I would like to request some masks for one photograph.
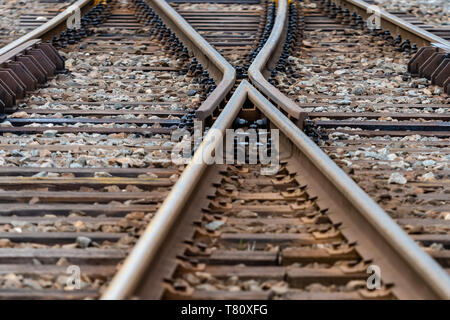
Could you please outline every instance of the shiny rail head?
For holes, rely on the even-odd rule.
[[[14,41],[0,50],[0,112],[2,120],[5,118],[4,113],[8,111],[13,111],[17,101],[24,98],[26,93],[35,90],[40,85],[64,70],[64,61],[56,48],[60,48],[60,42],[55,41],[56,35],[53,42],[48,41],[44,42],[42,38],[48,38],[58,32],[61,28],[65,30],[60,34],[70,34],[68,41],[69,44],[77,43],[72,35],[79,29],[84,31],[82,23],[81,12],[89,7],[90,1],[80,1],[74,3],[51,20],[22,37]],[[107,7],[100,5],[102,10]]]
[[[259,53],[250,67],[248,72],[251,83],[262,92],[263,92],[268,99],[273,102],[292,118],[300,120],[305,111],[293,101],[280,92],[277,88],[267,81],[266,77],[273,71],[273,61],[277,61],[280,55],[280,48],[282,48],[285,37],[289,3],[287,0],[281,0],[277,2],[277,13],[275,23],[270,36],[263,48]],[[433,46],[438,48],[447,52],[450,47],[450,43],[441,37],[436,36],[401,19],[380,9],[375,10],[371,5],[359,0],[334,0],[329,3],[332,3],[356,10],[366,18],[369,19],[374,13],[380,17],[382,28],[392,29],[400,34],[404,31],[408,35],[420,40],[422,45],[428,45],[431,41]],[[450,84],[444,81],[444,89],[450,90]],[[439,79],[443,78],[441,73]]]
[[[450,53],[450,43],[449,45],[438,43],[433,42],[432,44],[431,42],[431,46],[434,47],[438,48],[444,51],[445,52]]]
[[[229,62],[224,58],[202,37],[164,0],[154,0],[148,2],[167,24],[175,31],[182,41],[209,72],[219,83],[216,88],[201,105],[197,111],[197,117],[203,120],[212,115],[233,87],[236,77],[236,72]],[[5,54],[19,47],[24,45],[29,41],[41,38],[66,23],[74,23],[81,10],[93,3],[93,0],[79,0],[68,8],[46,23],[6,46],[0,49],[0,57]]]

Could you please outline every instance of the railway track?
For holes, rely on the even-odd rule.
[[[107,298],[176,299],[362,299],[423,298],[431,294],[426,292],[427,282],[417,283],[421,277],[410,268],[401,266],[406,257],[398,254],[392,243],[413,243],[404,233],[402,241],[391,242],[372,228],[376,223],[369,224],[367,220],[384,220],[385,214],[377,211],[377,205],[337,168],[333,167],[333,178],[321,176],[321,160],[324,167],[334,166],[305,135],[255,89],[243,81],[205,138],[203,146],[198,151],[163,205],[103,297]],[[263,118],[270,123],[272,128],[279,128],[280,144],[270,144],[272,152],[276,149],[280,151],[280,166],[276,176],[263,176],[260,165],[203,165],[197,157],[211,153],[216,147],[211,141],[223,127],[242,128],[242,135],[252,134],[248,129],[260,125],[259,129],[265,128]],[[367,268],[378,263],[384,274],[382,287],[374,291],[366,290]],[[388,234],[400,236],[399,227],[390,219],[382,228]],[[238,115],[243,118],[259,120],[245,124],[231,120]],[[420,260],[435,263],[418,248],[413,252],[422,256]],[[255,107],[245,111],[240,107],[251,104]],[[357,208],[363,204],[368,205],[365,209]],[[353,199],[349,192],[359,196]],[[190,194],[188,186],[196,192]]]
[[[186,19],[186,21],[196,29],[202,37],[215,47],[222,55],[234,65],[238,67],[246,66],[248,68],[251,62],[246,59],[252,50],[256,47],[261,39],[266,24],[267,14],[273,19],[275,8],[274,4],[261,3],[253,1],[248,4],[228,3],[217,3],[211,2],[193,3],[187,2],[172,2],[172,6]],[[270,25],[266,30],[270,33]]]
[[[398,1],[392,1],[376,0],[374,1],[370,0],[366,3],[374,4],[404,20],[412,21],[413,24],[424,25],[420,27],[426,29],[426,28],[439,27],[442,29],[448,28],[449,23],[448,22],[450,13],[448,9],[448,4],[444,1],[435,1],[431,2],[427,1],[410,2]]]
[[[427,293],[422,288],[431,286],[427,279],[420,285],[414,280],[427,278],[432,268],[440,274],[436,286],[448,281],[448,275],[414,243],[413,239],[420,241],[420,237],[409,237],[371,200],[336,168],[306,139],[300,130],[256,89],[244,80],[224,108],[189,165],[105,294],[104,298],[224,299],[326,299],[423,298],[440,290],[435,287]],[[287,3],[283,1],[278,6],[277,19],[265,47],[261,49],[248,71],[250,81],[298,124],[309,123],[309,114],[267,82],[269,75],[271,84],[277,85],[277,71],[290,70],[286,53],[300,36],[293,28],[304,28],[291,10],[291,20],[287,20]],[[261,174],[260,165],[207,165],[195,160],[203,154],[210,155],[213,137],[227,128],[243,129],[242,135],[251,135],[251,129],[266,129],[270,127],[280,131],[280,145],[273,145],[276,137],[272,136],[270,148],[280,152],[281,165],[276,176],[266,177]],[[382,288],[378,291],[366,290],[367,267],[378,262],[384,271]],[[413,265],[419,261],[430,264],[419,271]],[[388,239],[388,234],[401,236],[401,240]],[[283,45],[283,28],[287,33],[287,45]],[[325,20],[326,28],[334,30],[335,26]],[[410,260],[406,252],[419,255]],[[379,240],[384,249],[373,247]],[[327,161],[326,169],[320,167],[321,161]],[[366,204],[365,208],[355,204],[359,201]],[[417,285],[417,290],[407,287]],[[244,147],[252,147],[249,141]]]
[[[14,68],[42,52],[58,61],[36,90],[16,86],[17,94],[3,93],[7,118],[0,125],[2,133],[0,252],[0,298],[207,299],[422,299],[449,298],[448,258],[447,191],[448,98],[441,87],[430,87],[429,80],[412,78],[406,73],[408,59],[422,46],[436,41],[445,46],[445,39],[419,31],[398,20],[402,42],[382,30],[364,32],[358,13],[345,15],[349,26],[335,20],[331,4],[281,1],[277,3],[192,2],[155,0],[148,6],[144,1],[114,2],[91,8],[88,1],[83,1],[82,31],[53,29],[42,25],[31,38],[48,38],[64,59],[65,72],[48,44],[27,38],[0,51],[1,67]],[[206,135],[186,166],[174,164],[170,154],[181,140],[170,137],[179,128],[195,134],[194,118],[201,121]],[[221,164],[220,148],[226,129],[235,129],[234,147],[225,157],[233,163]],[[69,279],[74,266],[81,271],[81,289],[74,289]],[[376,291],[368,287],[368,277],[375,272]],[[252,158],[249,153],[263,147],[269,152]],[[421,177],[430,178],[429,167],[436,181],[415,181]],[[382,27],[391,26],[390,18],[382,16]],[[401,184],[402,173],[412,184]],[[367,82],[360,93],[361,79]],[[16,83],[5,74],[8,84]],[[425,156],[433,154],[433,163]],[[191,139],[182,145],[191,146]]]
[[[156,34],[148,35],[154,25],[148,26],[150,18],[142,15],[143,9],[155,16],[149,8],[140,1],[121,4],[114,2],[92,8],[85,18],[90,20],[84,29],[87,34],[64,32],[52,40],[65,60],[66,71],[57,74],[9,109],[7,119],[0,124],[2,164],[1,211],[1,298],[97,298],[101,289],[114,274],[117,266],[131,248],[177,179],[181,169],[170,161],[170,152],[174,144],[171,140],[171,132],[178,128],[189,128],[194,110],[201,104],[210,84],[209,77],[198,64],[192,61],[187,52],[163,25],[157,21]],[[80,290],[69,291],[67,268],[76,264],[81,270]]]
[[[304,4],[298,13],[304,35],[295,48],[301,54],[292,56],[289,72],[280,74],[272,79],[282,91],[298,103],[304,110],[300,118],[305,130],[323,149],[333,159],[382,207],[433,257],[445,268],[449,267],[447,239],[448,235],[448,201],[447,197],[448,179],[449,98],[439,86],[430,86],[429,80],[422,78],[412,78],[408,75],[406,67],[412,55],[411,49],[384,37],[371,35],[367,30],[358,30],[332,18],[314,2]],[[333,35],[330,40],[330,29]]]
[[[56,2],[34,1],[23,1],[19,7],[16,2],[7,0],[0,3],[0,9],[2,12],[2,21],[0,29],[0,48],[9,43],[11,39],[18,38],[30,31],[30,28],[41,25],[51,17],[53,17],[71,4],[67,1]]]
[[[249,67],[269,36],[274,22],[276,6],[274,2],[249,0],[245,1],[196,1],[172,1],[171,4],[186,20],[191,25],[198,31],[201,36],[217,49],[218,52],[231,63],[236,72],[236,81],[232,91],[238,87],[242,79],[246,79]],[[223,103],[207,122],[210,126],[217,119],[217,115],[222,111],[223,104],[228,100],[226,98]]]

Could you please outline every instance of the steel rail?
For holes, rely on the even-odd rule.
[[[358,212],[392,247],[407,264],[416,271],[416,276],[421,279],[423,284],[427,284],[436,296],[445,299],[450,299],[450,278],[446,272],[438,263],[422,250],[390,216],[371,198],[310,139],[291,121],[280,111],[268,102],[264,96],[254,88],[249,86],[247,90],[250,100],[259,108],[275,127],[279,128],[306,158],[310,162],[310,166],[322,173],[335,187],[354,207]]]
[[[101,298],[106,300],[131,298],[138,285],[142,283],[142,279],[152,262],[158,259],[158,253],[171,235],[170,230],[181,217],[195,190],[199,188],[199,184],[211,158],[211,154],[217,145],[222,142],[223,132],[229,127],[247,98],[279,129],[294,146],[299,155],[297,162],[301,163],[303,170],[298,174],[309,175],[309,181],[317,181],[308,185],[314,191],[321,193],[321,197],[330,197],[329,203],[324,202],[335,210],[341,210],[340,216],[333,218],[343,222],[344,227],[341,231],[359,244],[356,250],[364,252],[363,256],[373,257],[373,263],[379,264],[384,272],[383,279],[388,278],[390,282],[401,283],[408,287],[396,289],[402,292],[402,296],[414,299],[424,297],[450,299],[450,279],[444,270],[411,239],[386,213],[315,144],[292,122],[254,87],[244,79],[207,135],[191,161],[147,228],[115,277]]]
[[[269,100],[272,101],[288,114],[291,118],[300,119],[304,110],[293,101],[283,94],[274,86],[266,80],[275,66],[281,52],[283,43],[287,29],[288,4],[288,0],[279,0],[277,3],[277,13],[274,25],[270,37],[258,55],[254,60],[248,71],[250,82],[257,88],[266,95]],[[400,33],[399,30],[406,30],[408,34],[412,34],[425,41],[422,45],[427,45],[431,44],[443,50],[450,51],[450,42],[427,31],[417,27],[383,10],[379,10],[382,27],[389,28],[394,32]],[[373,5],[372,6],[360,0],[336,0],[335,3],[345,5],[344,3],[350,4],[355,6],[368,15],[368,9],[374,10]]]
[[[288,15],[288,0],[277,0],[277,12],[274,25],[271,33],[267,41],[249,68],[248,75],[251,83],[268,97],[272,101],[295,119],[299,119],[302,109],[293,101],[280,92],[279,90],[267,81],[266,77],[269,76],[279,57],[283,48],[282,44],[284,41],[287,29]]]
[[[212,93],[202,104],[200,108],[200,116],[208,117],[214,111],[233,87],[235,80],[235,69],[207,42],[171,7],[164,0],[155,0],[150,2],[156,12],[162,19],[189,49],[216,80],[220,80],[220,82]],[[54,18],[44,25],[34,30],[25,36],[15,41],[2,50],[4,56],[8,56],[9,53],[21,46],[26,45],[32,40],[38,41],[41,36],[64,23],[73,13],[72,9],[68,9]],[[211,146],[208,145],[208,141],[215,140],[217,136],[214,133],[215,130],[223,131],[220,125],[223,122],[222,126],[229,127],[232,122],[237,115],[238,109],[234,110],[227,109],[218,119],[215,126],[212,127],[202,149],[211,153]],[[181,187],[181,191],[188,190],[191,185],[195,185],[195,181],[190,180],[190,177],[201,177],[201,172],[205,167],[201,157],[198,162],[187,168],[187,172],[200,172],[197,174],[188,174],[186,179],[180,178]],[[176,204],[179,200],[184,201],[189,199],[179,199],[177,195],[172,195],[167,198],[169,204]],[[89,4],[91,0],[80,0],[75,4],[85,6]],[[156,223],[160,218],[160,223],[164,224],[167,219],[155,217]],[[164,228],[155,228],[160,232],[164,232]],[[126,277],[127,284],[133,283]],[[138,251],[137,255],[141,257],[143,253]],[[139,245],[135,250],[139,250]]]
[[[26,43],[27,41],[40,38],[66,21],[70,17],[74,14],[74,10],[77,8],[82,9],[86,6],[92,2],[92,0],[78,0],[62,12],[47,22],[30,32],[0,49],[0,56],[1,56],[18,47]]]
[[[102,299],[126,299],[138,284],[147,266],[153,258],[181,212],[184,203],[188,201],[193,189],[206,168],[206,164],[204,156],[209,150],[209,157],[217,140],[215,133],[218,129],[221,133],[229,126],[237,115],[239,107],[232,108],[235,104],[227,104],[228,108],[225,108],[214,123],[204,140],[195,154],[191,162],[185,169],[177,182],[151,222],[126,260],[118,274],[114,277],[107,291],[103,294]],[[220,82],[212,93],[202,104],[196,112],[196,116],[202,121],[212,115],[215,110],[233,87],[236,77],[236,72],[229,62],[224,58],[202,37],[164,0],[153,0],[148,2],[162,20],[174,31],[186,47],[190,49],[203,66],[207,68],[211,75]],[[244,88],[240,86],[235,92],[241,92]],[[239,95],[233,95],[234,99],[238,99]]]
[[[309,154],[310,160],[315,163],[342,192],[379,232],[392,242],[396,250],[417,272],[430,286],[438,297],[450,299],[450,279],[444,270],[411,239],[369,196],[330,159],[294,124],[286,119],[283,123],[279,120],[283,114],[279,112],[278,118],[274,116],[275,111],[268,108],[266,116],[283,131],[288,130],[289,136],[299,149],[303,150]],[[298,119],[302,109],[293,101],[282,93],[264,78],[263,73],[270,74],[270,62],[277,58],[277,50],[283,47],[283,34],[286,28],[288,4],[286,0],[278,0],[276,19],[270,37],[250,67],[248,72],[250,80],[264,94],[290,116]],[[250,90],[250,98],[259,97],[254,90]],[[400,20],[398,18],[386,13],[394,21]],[[347,1],[356,2],[362,5],[360,0],[345,0]],[[406,27],[411,24],[406,23],[402,24]],[[273,119],[269,118],[269,114],[273,115]],[[260,102],[261,107],[266,105]],[[440,38],[430,34],[434,38]],[[424,31],[425,35],[430,33]]]
[[[331,0],[337,5],[341,5],[343,9],[351,7],[356,8],[361,16],[370,16],[373,14],[380,17],[381,21],[381,26],[383,29],[387,29],[396,34],[403,34],[406,39],[408,35],[412,38],[410,43],[414,43],[413,39],[416,41],[418,46],[424,46],[432,44],[435,44],[439,47],[450,48],[450,42],[408,22],[399,17],[389,13],[386,11],[381,9],[375,5],[371,5],[362,0]]]
[[[236,72],[232,65],[215,50],[183,17],[164,0],[152,0],[148,2],[165,23],[171,30],[175,32],[185,46],[189,48],[204,67],[208,69],[209,73],[213,76],[216,81],[220,81],[215,89],[195,112],[198,119],[203,120],[211,116],[218,106],[224,99],[234,85],[236,77]]]
[[[147,267],[156,256],[159,249],[169,235],[171,228],[176,222],[186,204],[189,200],[209,163],[211,163],[212,153],[217,145],[222,142],[223,132],[230,127],[233,121],[238,114],[241,106],[245,101],[248,81],[243,80],[207,134],[188,165],[185,169],[147,228],[144,232],[105,292],[100,299],[106,300],[117,299],[125,299],[131,297],[133,291],[140,282],[145,272]]]

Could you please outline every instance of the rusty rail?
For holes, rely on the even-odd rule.
[[[351,201],[368,222],[392,243],[393,248],[398,254],[406,259],[407,264],[411,266],[438,297],[448,299],[450,295],[450,279],[442,268],[431,258],[420,249],[394,221],[372,200],[333,162],[291,122],[287,120],[283,123],[275,118],[271,119],[269,115],[265,113],[272,122],[277,123],[280,129],[291,128],[290,138],[304,146],[297,145],[301,151],[304,147],[309,153],[309,160],[312,168],[316,167],[319,173],[325,174],[341,192],[345,193],[345,198]],[[248,72],[251,82],[272,101],[292,118],[299,119],[302,112],[302,109],[267,81],[265,77],[269,75],[280,53],[285,38],[288,6],[287,0],[279,0],[277,5],[278,10],[274,26],[271,35],[263,48],[250,67]],[[440,44],[436,46],[447,46],[449,42],[426,31],[416,27],[386,12],[381,11],[381,21],[387,21],[422,38]],[[346,0],[344,1],[357,5],[367,11],[368,4],[359,0]],[[268,108],[267,112],[274,113]],[[280,112],[279,117],[283,116]]]
[[[177,35],[183,43],[189,49],[216,81],[220,81],[215,89],[202,104],[195,113],[201,121],[212,115],[219,105],[224,99],[234,85],[236,73],[233,67],[202,37],[164,0],[154,0],[149,2],[150,4],[161,18]],[[18,49],[22,48],[26,49],[39,43],[39,38],[44,36],[53,30],[58,28],[65,23],[67,19],[73,15],[75,8],[83,8],[88,6],[92,0],[79,0],[61,13],[46,23],[31,32],[0,49],[0,63],[7,61],[16,54],[19,54]],[[10,97],[6,106],[10,107],[16,100]],[[6,93],[9,98],[9,91]],[[1,107],[5,107],[2,103]]]
[[[208,133],[200,147],[163,204],[101,299],[126,299],[132,296],[151,264],[159,258],[157,254],[164,245],[167,238],[174,235],[169,232],[181,215],[195,189],[198,187],[212,152],[219,141],[217,133],[222,133],[229,127],[247,98],[282,132],[308,170],[306,174],[315,177],[316,183],[312,187],[324,196],[334,194],[332,198],[326,200],[327,204],[345,207],[344,214],[336,218],[353,227],[344,231],[348,237],[362,243],[364,252],[387,269],[384,279],[401,284],[397,292],[400,296],[412,298],[424,297],[450,299],[450,280],[447,274],[433,259],[423,252],[415,242],[366,194],[293,123],[256,89],[251,84],[243,80]],[[277,50],[284,38],[287,16],[287,0],[280,0],[275,24],[271,35],[249,70],[249,77],[253,84],[273,101],[291,117],[298,118],[302,109],[267,82],[263,75],[270,72],[270,67],[277,58]],[[394,261],[395,268],[387,266]]]
[[[89,7],[91,0],[79,0],[46,23],[0,49],[0,120],[5,119],[5,112],[13,110],[17,100],[23,98],[27,92],[36,89],[38,83],[43,83],[56,74],[56,72],[64,69],[64,62],[52,44],[42,42],[43,37],[48,39],[56,30],[63,28],[66,21],[75,15],[78,10],[80,15],[82,11]]]
[[[357,240],[365,256],[373,257],[373,263],[379,264],[383,272],[383,279],[399,284],[395,290],[398,296],[412,299],[423,298],[434,299],[439,298],[450,299],[450,280],[446,272],[413,241],[381,208],[293,123],[285,116],[256,89],[244,80],[233,95],[199,148],[148,227],[101,299],[126,299],[132,297],[146,273],[154,269],[149,266],[162,257],[157,253],[165,251],[161,249],[165,244],[168,238],[176,236],[171,230],[182,215],[194,191],[198,188],[216,145],[222,141],[219,134],[229,127],[244,103],[249,100],[269,119],[271,123],[283,133],[285,139],[292,145],[292,149],[303,169],[300,174],[310,176],[309,181],[317,181],[310,186],[324,201],[327,207],[340,208],[341,212],[335,219],[345,224],[344,233],[350,239]]]
[[[302,174],[315,177],[309,181],[316,181],[313,187],[322,197],[333,194],[332,199],[324,200],[329,204],[345,207],[345,218],[341,215],[336,219],[343,222],[346,227],[343,233],[349,238],[354,239],[364,247],[365,254],[374,257],[374,263],[384,264],[386,260],[398,266],[398,268],[381,267],[384,272],[383,277],[395,282],[401,282],[406,288],[397,288],[399,296],[406,296],[410,299],[419,297],[423,294],[429,298],[435,298],[450,299],[450,279],[444,269],[418,246],[384,210],[373,200],[345,173],[311,140],[293,123],[286,118],[281,112],[267,101],[261,94],[253,88],[249,88],[249,98],[290,141],[300,154],[302,165],[308,169]],[[422,292],[413,292],[415,289]]]
[[[217,133],[224,133],[226,129],[230,127],[246,98],[247,82],[244,80],[239,86],[205,137],[202,143],[185,169],[179,179],[147,228],[125,261],[120,270],[112,281],[107,291],[103,294],[102,299],[126,299],[132,296],[133,293],[153,260],[157,259],[157,253],[164,244],[165,240],[170,234],[170,230],[179,218],[183,209],[193,193],[209,163],[216,145],[223,140],[219,139]]]
[[[184,18],[180,15],[164,0],[154,0],[148,2],[161,18],[177,35],[186,47],[188,47],[216,81],[220,81],[215,89],[195,112],[198,119],[203,120],[211,116],[232,88],[235,82],[236,72],[229,62],[224,58],[202,37],[190,25]]]
[[[281,53],[283,43],[287,32],[288,2],[287,0],[279,0],[277,3],[277,13],[274,25],[271,34],[269,38],[257,57],[254,60],[248,71],[248,75],[251,83],[268,97],[272,101],[283,109],[291,118],[299,119],[302,109],[293,101],[284,95],[275,87],[268,82],[266,78],[269,76],[275,65]]]

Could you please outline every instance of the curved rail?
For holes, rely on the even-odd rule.
[[[161,18],[177,35],[186,47],[190,49],[201,63],[209,72],[213,76],[216,81],[220,81],[216,88],[195,112],[198,119],[203,120],[212,115],[215,110],[229,92],[235,83],[236,71],[228,61],[224,58],[202,37],[193,29],[189,23],[183,18],[164,0],[153,0],[148,2]]]
[[[425,297],[450,299],[450,280],[446,272],[411,239],[378,205],[293,123],[289,120],[253,86],[244,79],[205,138],[200,147],[149,225],[101,299],[124,299],[132,297],[134,291],[169,237],[174,236],[170,231],[182,214],[194,191],[198,188],[216,145],[222,142],[221,136],[230,125],[248,98],[284,135],[293,146],[304,169],[302,174],[313,176],[315,181],[310,187],[330,198],[328,205],[340,205],[345,215],[337,218],[346,225],[346,230],[353,238],[357,238],[365,253],[382,266],[383,279],[403,284],[403,295],[412,298]]]
[[[279,0],[277,6],[278,10],[274,27],[268,41],[255,59],[248,73],[254,87],[245,80],[239,86],[210,130],[189,164],[128,257],[102,298],[107,299],[124,299],[130,296],[168,236],[172,227],[183,213],[183,209],[198,185],[211,159],[211,155],[225,130],[230,127],[245,102],[248,98],[284,135],[293,146],[294,151],[309,170],[305,174],[318,176],[316,184],[326,193],[338,199],[329,200],[339,203],[349,214],[343,218],[348,233],[353,232],[347,225],[358,224],[363,227],[355,232],[377,235],[372,245],[366,245],[366,249],[371,248],[368,255],[376,262],[387,264],[394,261],[399,263],[399,271],[392,268],[388,272],[388,279],[392,281],[404,281],[415,279],[416,283],[407,288],[421,288],[417,290],[410,290],[412,296],[419,296],[422,289],[427,296],[450,299],[450,279],[443,269],[428,255],[365,193],[293,123],[268,100],[261,92],[274,102],[290,116],[298,119],[302,109],[268,82],[265,77],[278,57],[285,37],[288,7],[287,0]],[[204,102],[196,114],[201,120],[209,117],[233,87],[235,80],[235,69],[168,4],[163,0],[152,0],[151,5],[164,21],[180,38],[216,80],[220,82],[212,94]],[[0,55],[7,53],[33,39],[38,38],[64,22],[74,11],[70,8],[37,29],[0,50]],[[76,3],[79,7],[88,5],[91,0],[80,0]],[[364,2],[357,0],[345,0],[357,5]],[[359,240],[367,243],[373,240],[368,238]],[[387,13],[385,21],[390,21]],[[402,267],[407,270],[404,276]],[[399,274],[402,279],[394,278]],[[408,23],[402,23],[409,28]]]
[[[244,80],[233,95],[223,111],[208,133],[200,147],[150,224],[101,299],[122,299],[130,297],[160,248],[195,189],[208,165],[211,153],[219,142],[217,132],[222,133],[229,127],[247,98],[251,100],[269,119],[272,123],[280,129],[301,154],[302,159],[307,162],[312,171],[316,171],[331,187],[326,187],[337,191],[353,213],[353,217],[349,212],[349,218],[360,220],[374,234],[378,236],[376,243],[389,251],[388,257],[394,259],[410,270],[404,278],[416,280],[429,297],[450,298],[450,279],[443,269],[428,255],[366,194],[294,124],[290,121],[257,90]],[[268,41],[249,69],[249,76],[252,83],[291,116],[298,117],[301,109],[292,101],[265,80],[263,73],[270,71],[269,66],[275,59],[280,42],[283,38],[287,13],[287,0],[279,0],[276,22]],[[389,260],[381,253],[372,255],[382,260]],[[391,281],[394,275],[400,271],[390,269]]]
[[[113,280],[107,292],[103,295],[102,299],[121,299],[126,298],[139,282],[140,277],[164,240],[182,209],[183,205],[189,198],[194,189],[192,188],[201,176],[206,167],[205,163],[202,159],[203,153],[209,142],[215,139],[214,130],[221,131],[228,127],[236,116],[239,108],[232,109],[228,108],[224,110],[216,121],[197,152],[194,156],[193,161],[188,165],[147,229],[129,255],[120,271]],[[235,83],[236,73],[235,69],[164,0],[154,0],[149,3],[162,20],[174,31],[186,47],[190,49],[201,63],[219,83],[216,88],[195,112],[198,119],[203,120],[211,116],[218,106],[224,99]]]
[[[302,109],[293,101],[280,92],[277,88],[272,85],[267,81],[265,76],[269,76],[273,67],[278,59],[282,49],[282,44],[285,38],[288,16],[288,0],[279,0],[277,3],[277,12],[274,25],[271,33],[267,41],[262,49],[249,68],[248,75],[250,80],[253,85],[264,93],[268,98],[279,106],[292,117],[299,120]]]
[[[278,59],[282,49],[282,45],[287,31],[288,0],[279,0],[277,6],[277,13],[275,22],[270,37],[258,55],[254,60],[248,71],[249,78],[252,84],[256,87],[290,116],[295,119],[300,119],[303,110],[293,101],[280,92],[277,88],[270,84],[266,79],[270,74]],[[450,42],[427,31],[417,27],[381,9],[377,9],[377,13],[380,16],[382,28],[391,30],[394,33],[401,34],[414,40],[417,44],[424,45],[432,45],[446,51],[450,51]],[[361,0],[335,0],[334,3],[342,5],[344,8],[349,7],[358,11],[358,13],[366,17],[371,15],[375,8]]]
[[[232,88],[235,82],[236,72],[230,63],[224,58],[202,37],[164,0],[154,0],[148,2],[162,19],[189,49],[216,81],[220,81],[215,89],[196,111],[196,115],[200,120],[204,120],[212,114],[223,100]],[[82,9],[92,2],[92,0],[79,0],[46,23],[4,47],[0,49],[0,57],[14,49],[26,44],[28,41],[39,38],[59,27],[70,17],[74,14],[75,7]]]
[[[450,279],[443,269],[429,256],[366,194],[293,123],[288,119],[254,87],[244,79],[208,133],[200,147],[163,204],[101,299],[123,299],[131,297],[140,280],[164,243],[177,219],[199,183],[205,170],[212,151],[219,142],[217,132],[223,133],[226,128],[230,126],[246,99],[251,100],[286,137],[292,143],[309,170],[306,174],[314,174],[318,176],[317,187],[326,193],[337,192],[338,198],[329,201],[337,201],[347,211],[344,220],[351,225],[359,224],[356,233],[375,235],[375,240],[361,240],[366,243],[365,251],[378,262],[387,263],[394,261],[402,267],[398,268],[388,268],[387,278],[392,281],[398,280],[407,286],[406,291],[411,297],[417,297],[423,294],[428,297],[450,299]],[[287,0],[279,0],[278,6],[277,20],[268,41],[250,68],[249,75],[252,82],[265,94],[291,116],[298,116],[300,108],[266,81],[263,74],[271,70],[267,67],[276,55],[277,48],[282,40],[287,14]],[[416,284],[409,285],[408,281],[412,281]],[[347,229],[348,234],[354,232]]]
[[[63,24],[67,19],[73,15],[76,8],[82,9],[86,6],[92,2],[92,0],[79,0],[73,4],[66,9],[62,12],[47,22],[30,32],[0,49],[0,56],[26,43],[27,41],[40,38],[52,30]]]
[[[169,5],[163,0],[155,0],[150,2],[155,11],[161,18],[190,50],[208,71],[210,75],[220,82],[210,96],[201,104],[198,114],[201,119],[204,119],[211,115],[229,92],[233,86],[235,81],[235,69],[207,42]],[[80,0],[72,6],[45,24],[1,49],[0,54],[4,57],[9,56],[14,50],[26,45],[31,41],[39,42],[41,37],[61,26],[65,26],[65,21],[73,15],[74,6],[85,7],[91,3],[91,0]],[[224,126],[228,127],[237,114],[238,110],[232,112],[228,109],[218,120],[225,121]],[[188,190],[191,185],[195,185],[195,181],[180,179],[182,183],[181,191]],[[171,204],[182,203],[188,199],[179,198],[175,194],[175,199],[170,197],[167,199],[172,199]],[[201,175],[202,166],[193,165],[192,169],[188,171],[201,172],[193,177]],[[209,136],[212,140],[216,137],[212,134],[215,127],[213,127]],[[132,283],[127,278],[126,283]],[[215,123],[219,124],[222,122],[218,121]],[[191,177],[193,172],[187,176]]]
[[[209,131],[188,165],[183,172],[177,182],[149,225],[125,261],[119,272],[116,275],[105,293],[103,294],[102,299],[108,300],[113,299],[125,299],[130,297],[133,291],[139,283],[141,278],[163,244],[169,233],[195,189],[211,159],[211,155],[218,143],[222,141],[217,133],[224,133],[226,129],[230,127],[246,98],[247,82],[244,80],[239,86]]]
[[[289,136],[296,145],[307,153],[310,160],[316,166],[320,167],[321,171],[330,179],[364,216],[368,223],[372,225],[387,239],[391,242],[393,247],[417,272],[438,296],[447,300],[450,296],[450,279],[446,273],[429,255],[425,254],[391,218],[366,194],[332,161],[308,138],[291,122],[282,122],[275,117],[271,119],[268,114],[266,114],[270,120],[276,124],[281,130],[285,129],[289,131]],[[250,79],[255,86],[290,116],[299,119],[302,109],[293,101],[283,94],[266,80],[263,74],[271,74],[270,66],[278,55],[284,39],[283,34],[286,30],[287,14],[288,7],[287,0],[279,0],[277,15],[271,35],[263,48],[250,67],[248,73]],[[426,39],[432,40],[443,45],[446,41],[408,23],[382,10],[381,18],[395,23],[399,27],[415,33]],[[361,0],[344,0],[360,5],[366,10],[368,5]],[[266,111],[272,114],[276,111],[270,109]],[[280,112],[279,117],[283,116]]]
[[[309,138],[293,123],[286,118],[280,111],[264,101],[265,99],[256,89],[248,88],[250,98],[275,126],[279,128],[304,156],[303,160],[309,162],[308,167],[319,172],[325,176],[327,181],[332,183],[337,191],[347,200],[364,220],[379,233],[388,246],[390,245],[405,262],[410,267],[416,271],[416,275],[422,279],[423,283],[427,284],[436,296],[445,299],[450,299],[450,278],[443,268],[419,247],[383,209],[373,200]],[[390,256],[388,251],[385,258]]]

